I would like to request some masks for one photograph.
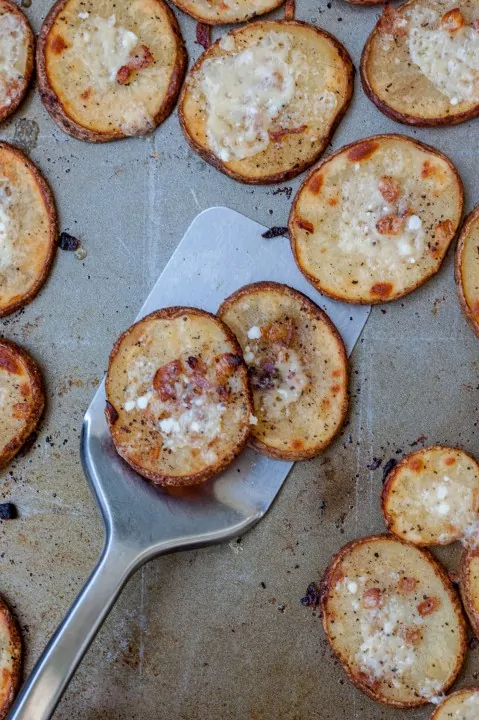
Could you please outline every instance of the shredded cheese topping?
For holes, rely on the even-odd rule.
[[[107,19],[96,15],[86,17],[74,39],[74,48],[91,74],[94,84],[105,87],[115,82],[118,70],[128,62],[131,52],[138,42],[137,35],[123,27],[116,24],[116,16],[112,15]]]
[[[479,33],[474,27],[466,26],[453,34],[440,25],[441,15],[430,8],[417,6],[409,12],[410,30],[408,41],[409,53],[413,61],[436,88],[450,99],[451,105],[457,105],[459,101],[478,103],[479,99]]]

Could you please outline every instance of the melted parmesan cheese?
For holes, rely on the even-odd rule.
[[[479,32],[470,25],[455,33],[451,33],[440,26],[441,15],[428,8],[417,6],[410,14],[411,27],[408,42],[411,59],[438,90],[448,97],[452,105],[456,105],[460,101],[479,103]]]
[[[437,679],[426,678],[420,690],[420,695],[428,700],[433,704],[437,705],[441,703],[445,696],[438,695],[443,685],[440,681],[436,680]]]
[[[232,55],[226,55],[205,61],[198,79],[199,89],[206,99],[207,109],[206,132],[210,146],[221,160],[242,159],[253,156],[267,148],[270,142],[269,132],[281,112],[293,99],[297,77],[305,61],[303,54],[292,49],[293,39],[289,33],[271,32],[265,34],[258,43]],[[233,50],[235,37],[228,36],[222,40],[222,47]]]
[[[289,406],[298,401],[309,382],[298,353],[295,350],[290,349],[286,350],[281,350],[275,363],[275,367],[280,374],[273,389],[265,390],[262,396],[262,405],[265,412],[269,417],[277,417],[283,414],[289,415]]]
[[[221,431],[222,424],[221,420],[226,408],[224,404],[207,402],[203,396],[193,402],[192,408],[187,409],[176,417],[171,416],[160,421],[159,425],[165,447],[174,451],[186,447],[199,447],[214,440]]]
[[[25,66],[26,32],[24,24],[12,13],[7,12],[0,16],[0,105],[10,105],[12,101],[11,93],[13,85],[23,82]]]
[[[136,34],[116,24],[116,18],[114,14],[107,19],[97,16],[89,16],[82,24],[81,29],[74,38],[74,48],[91,74],[93,82],[98,86],[106,86],[115,82],[118,70],[128,62],[131,52],[138,42]]]
[[[338,246],[345,254],[358,253],[367,256],[370,266],[384,266],[390,268],[399,263],[414,263],[422,256],[424,248],[425,232],[421,219],[417,214],[405,218],[402,230],[398,235],[380,234],[376,227],[379,220],[384,217],[397,214],[397,207],[387,203],[380,192],[378,178],[360,167],[358,162],[354,177],[342,183],[342,207],[339,224]],[[402,195],[399,205],[399,211],[408,211],[407,196]]]
[[[125,135],[132,136],[149,132],[154,129],[155,125],[153,117],[149,113],[144,104],[140,102],[135,102],[125,106],[123,113],[123,117],[120,123],[120,128]]]

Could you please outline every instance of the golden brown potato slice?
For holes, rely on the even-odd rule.
[[[433,446],[407,455],[389,474],[383,487],[382,496],[382,511],[389,530],[406,541],[421,546],[445,545],[457,540],[467,538],[473,530],[479,518],[479,466],[476,460],[462,450],[447,447]]]
[[[475,636],[479,638],[479,553],[478,534],[471,539],[471,543],[465,549],[461,559],[460,576],[460,590],[463,603]]]
[[[318,28],[299,21],[256,21],[226,34],[203,53],[188,74],[180,99],[179,108],[180,121],[187,140],[195,151],[208,162],[234,179],[247,183],[275,183],[297,175],[314,162],[322,153],[349,104],[353,89],[353,65],[345,48],[332,36]]]
[[[21,676],[22,654],[22,642],[20,632],[16,621],[12,613],[4,600],[0,597],[0,720],[4,720],[14,700],[20,684]]]
[[[361,61],[361,77],[365,92],[382,112],[400,122],[420,126],[454,124],[473,118],[479,114],[479,67],[477,60],[479,53],[479,6],[477,0],[410,0],[397,8],[387,4],[365,46]]]
[[[467,217],[461,230],[456,251],[455,270],[456,288],[461,306],[475,334],[479,337],[479,205]]]
[[[254,412],[257,423],[252,425],[249,444],[262,453],[271,457],[294,461],[313,457],[329,444],[342,426],[348,407],[348,365],[343,341],[329,317],[305,295],[285,285],[271,282],[260,282],[241,288],[224,301],[217,314],[233,331],[242,347],[253,392]]]
[[[429,720],[477,720],[479,717],[479,688],[464,688],[446,697],[434,711]]]
[[[210,25],[219,25],[242,22],[271,11],[283,4],[285,0],[173,0],[174,4],[182,10],[201,22]]]
[[[79,139],[94,142],[104,142],[147,133],[163,122],[173,109],[186,69],[186,52],[176,19],[163,0],[58,0],[45,19],[38,38],[37,61],[38,80],[41,97],[50,115],[64,131]]]
[[[34,36],[28,21],[18,6],[11,0],[0,0],[0,122],[12,114],[17,108],[26,94],[32,76],[34,64]]]
[[[212,314],[193,308],[173,307],[154,312],[135,324],[120,336],[111,353],[106,383],[107,402],[106,415],[117,451],[140,474],[158,484],[179,486],[199,483],[217,474],[229,464],[246,444],[252,413],[252,403],[245,366],[240,346],[230,329]]]
[[[463,189],[461,180],[451,161],[435,149],[403,136],[390,134],[367,138],[342,148],[318,164],[300,188],[293,204],[289,222],[291,244],[299,269],[318,290],[334,298],[354,303],[377,303],[393,300],[412,291],[437,272],[460,222],[463,205]]]
[[[14,343],[4,338],[0,338],[0,467],[6,465],[21,448],[31,435],[38,424],[43,412],[45,399],[43,384],[41,373],[36,363],[24,350]]]
[[[372,698],[387,705],[406,708],[424,704],[443,693],[450,687],[461,668],[466,650],[466,630],[459,600],[445,572],[429,552],[392,537],[383,535],[363,538],[349,543],[332,560],[323,578],[321,597],[324,630],[333,649],[352,682],[363,692]]]
[[[0,317],[18,310],[33,299],[46,280],[56,251],[57,229],[57,221],[54,203],[49,187],[37,168],[21,151],[6,143],[0,142]]]

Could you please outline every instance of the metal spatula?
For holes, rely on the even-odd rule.
[[[85,416],[82,432],[81,455],[84,471],[99,506],[105,527],[105,546],[96,567],[37,663],[9,715],[10,720],[45,720],[51,716],[75,670],[129,577],[145,562],[156,556],[177,550],[199,547],[226,540],[244,533],[261,519],[268,510],[292,467],[292,463],[270,460],[246,449],[230,468],[218,478],[194,489],[173,494],[157,488],[144,480],[119,458],[112,444],[104,417],[105,396],[102,382]],[[306,293],[326,310],[342,334],[350,353],[367,319],[370,309],[366,307],[351,307],[328,301],[312,290],[295,267],[286,238],[264,241],[261,235],[265,228],[226,208],[214,208],[201,214],[193,223],[162,274],[138,316],[142,317],[155,309],[169,305],[197,305],[214,312],[224,297],[244,284],[263,279],[285,282]]]

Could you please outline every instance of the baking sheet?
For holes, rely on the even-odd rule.
[[[215,720],[335,720],[342,716],[358,720],[394,720],[403,714],[412,720],[426,720],[432,708],[400,712],[377,705],[352,688],[330,656],[317,615],[299,602],[308,584],[319,577],[333,552],[349,539],[384,529],[378,508],[383,468],[369,469],[374,457],[386,461],[424,443],[450,442],[478,455],[478,344],[461,315],[455,296],[451,252],[438,276],[407,299],[373,310],[352,356],[352,413],[341,437],[316,461],[296,464],[270,514],[239,543],[180,554],[150,563],[131,581],[81,667],[55,715],[62,720]],[[48,412],[34,447],[0,474],[2,495],[19,506],[20,519],[0,525],[0,587],[15,606],[26,636],[28,671],[89,573],[101,545],[101,526],[78,460],[80,423],[95,387],[102,378],[111,344],[134,316],[186,230],[201,210],[222,204],[266,225],[286,225],[291,199],[302,178],[271,188],[238,185],[203,162],[185,145],[175,113],[153,136],[102,146],[89,145],[67,137],[50,120],[34,91],[0,133],[2,138],[23,145],[51,183],[59,206],[61,227],[80,237],[89,255],[81,262],[70,253],[60,253],[45,291],[23,312],[1,321],[1,332],[28,348],[42,364],[48,385]],[[479,201],[477,120],[451,128],[413,129],[388,120],[366,99],[356,78],[355,97],[328,150],[376,132],[403,132],[438,147],[452,158],[465,182],[467,209]],[[350,6],[340,0],[302,0],[296,15],[333,33],[345,44],[358,66],[361,48],[380,10]],[[195,23],[176,11],[193,62],[201,49],[194,43]],[[34,0],[26,12],[37,32],[49,8],[49,0]],[[479,650],[474,649],[457,686],[475,682],[479,670]],[[443,553],[451,569],[455,564],[454,551]]]

